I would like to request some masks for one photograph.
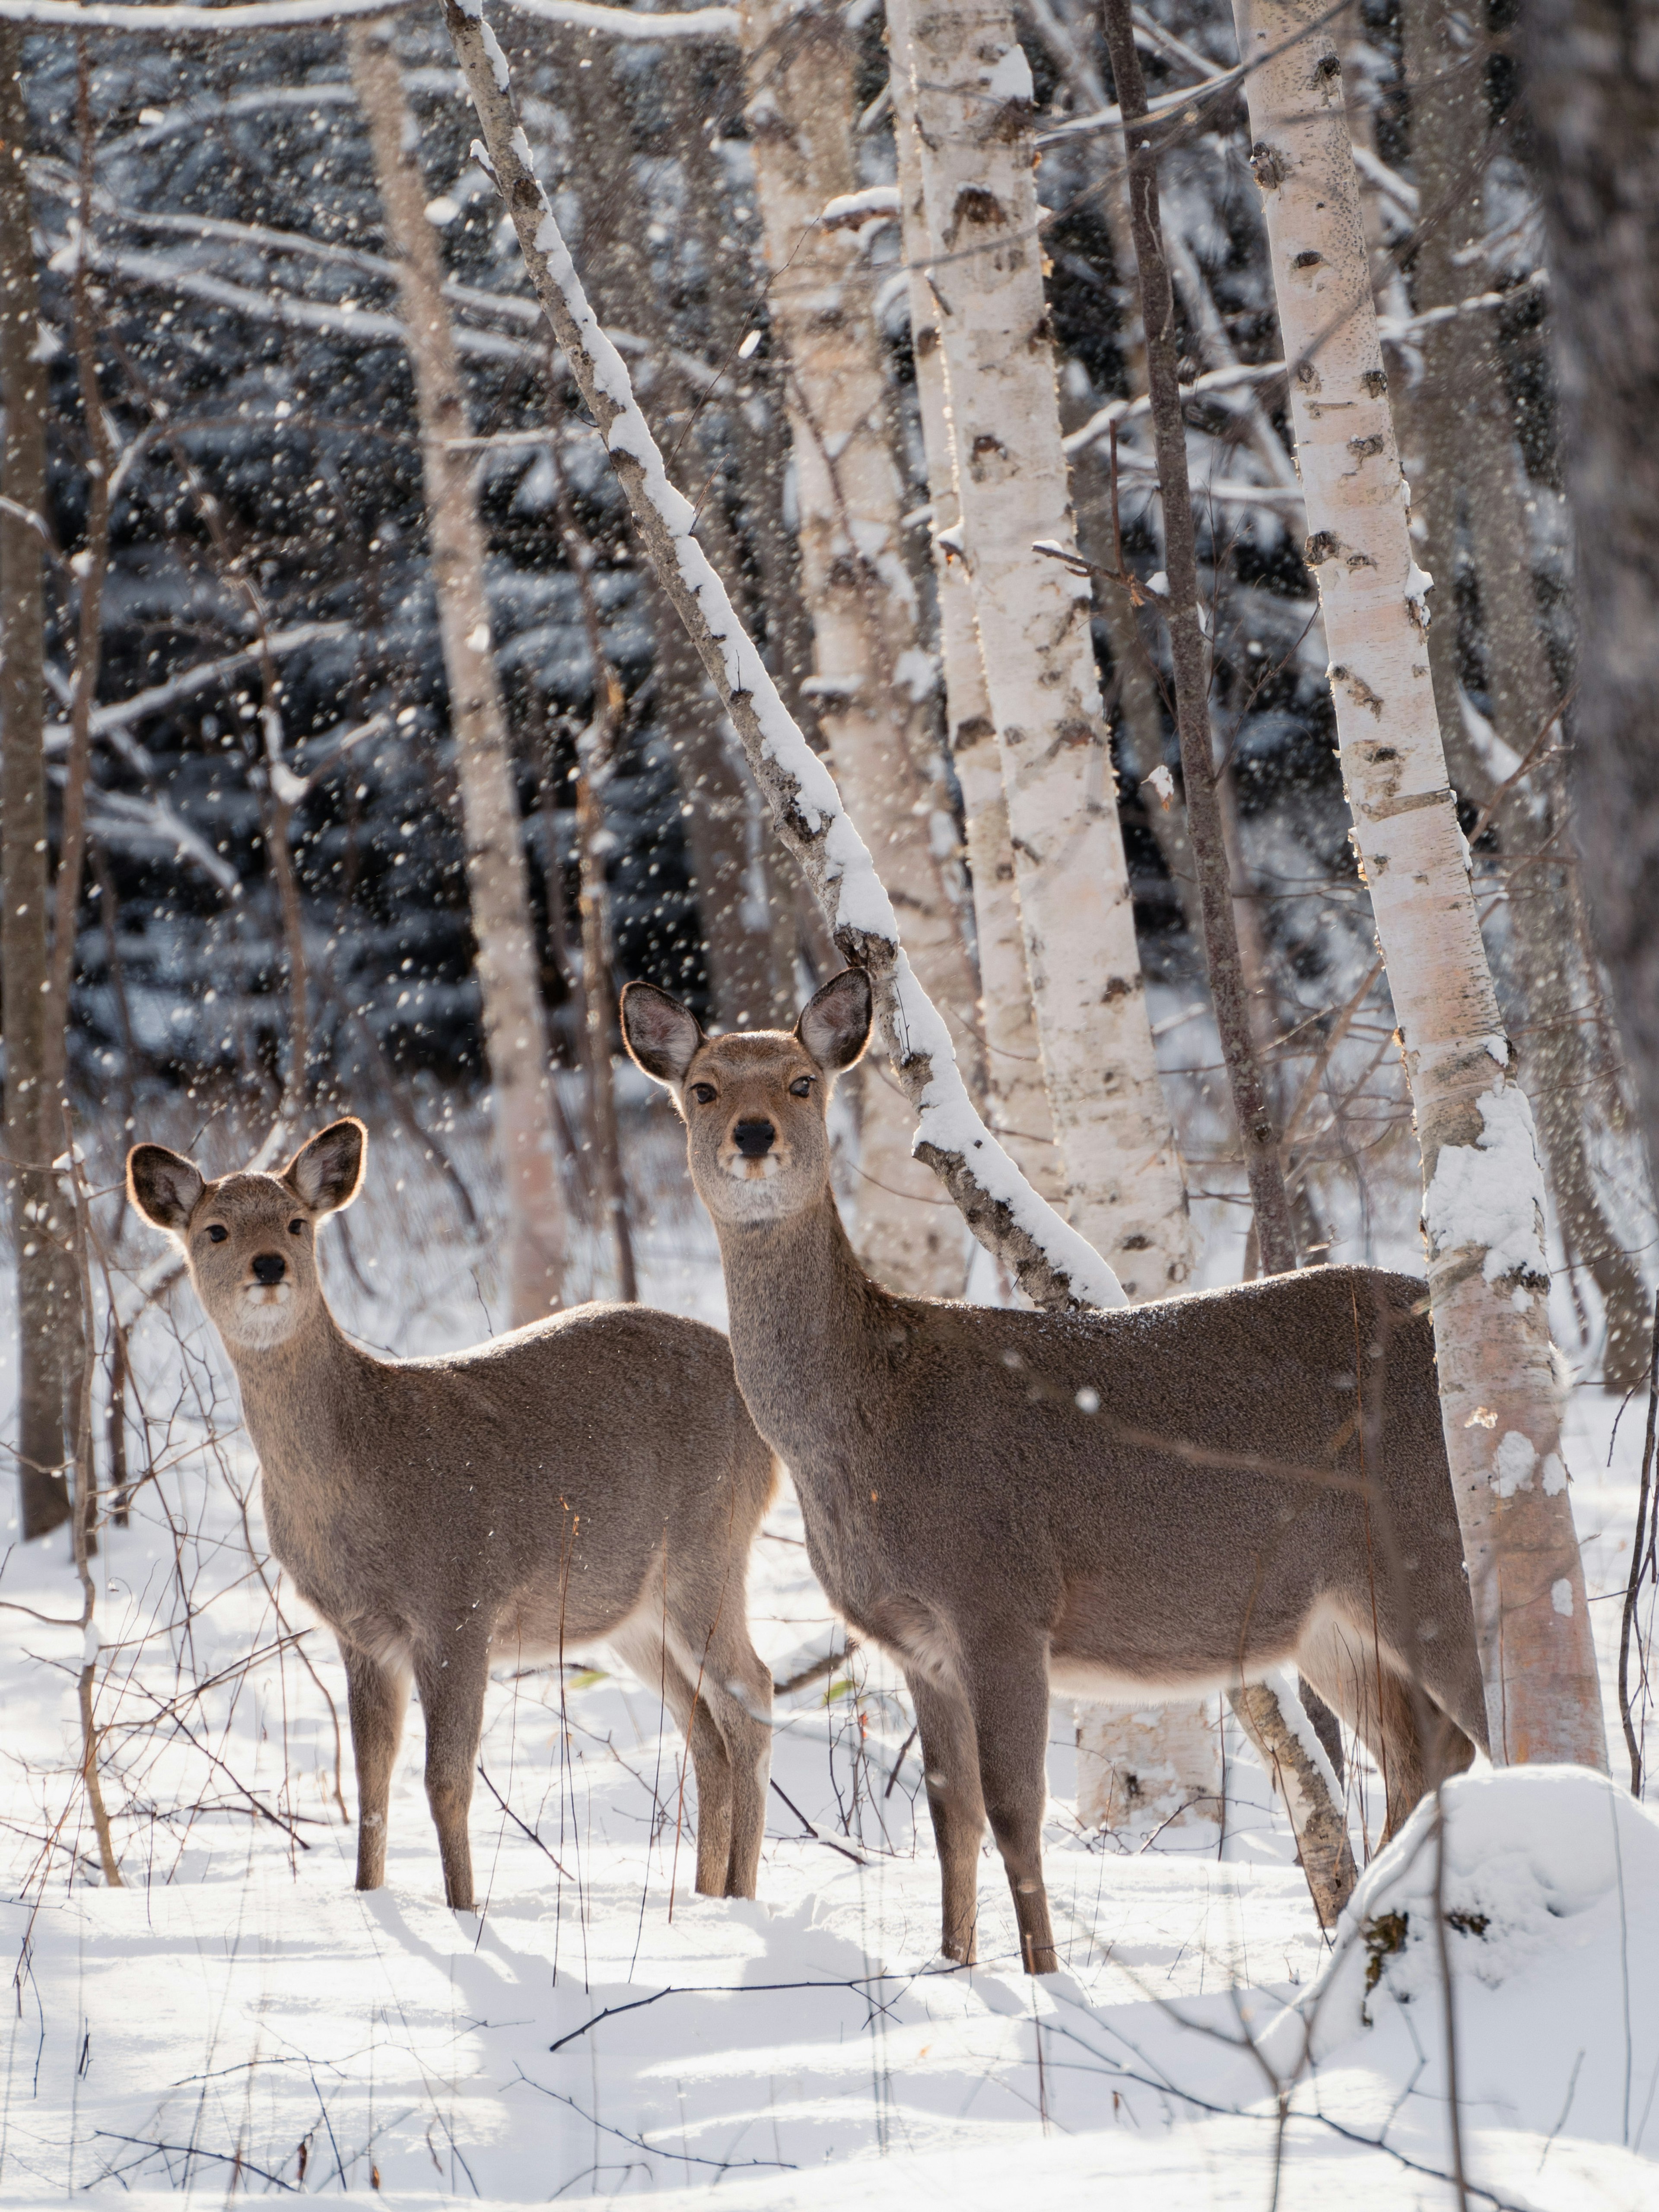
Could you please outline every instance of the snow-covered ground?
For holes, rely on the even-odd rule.
[[[413,1711],[394,1791],[386,1888],[366,1898],[351,1889],[354,1839],[334,1791],[344,1689],[337,1656],[265,1560],[254,1472],[223,1360],[185,1289],[140,1326],[135,1352],[156,1470],[98,1560],[104,1774],[125,1887],[103,1887],[78,1770],[78,1629],[79,1595],[62,1540],[3,1554],[0,1613],[0,1937],[13,1983],[0,2061],[0,2198],[21,2203],[186,2191],[379,2194],[403,2203],[705,2197],[763,2208],[1110,2203],[1114,2208],[1448,2205],[1453,2199],[1431,1837],[1426,1817],[1371,1869],[1334,1953],[1322,1939],[1263,1775],[1230,1729],[1227,1825],[1104,1839],[1077,1827],[1069,1709],[1054,1706],[1047,1866],[1066,1971],[1038,1984],[1018,1972],[1004,1877],[988,1849],[981,1873],[981,1966],[950,1970],[937,1959],[938,1878],[905,1703],[892,1673],[863,1653],[778,1704],[774,1791],[758,1904],[710,1902],[690,1893],[695,1796],[656,1700],[603,1656],[496,1683],[471,1824],[483,1911],[448,1914],[420,1779],[421,1724]],[[1536,1771],[1456,1785],[1443,1879],[1471,2203],[1579,2209],[1659,2203],[1659,1824],[1614,1788]],[[336,1304],[364,1340],[409,1352],[476,1339],[498,1319],[488,1231],[468,1232],[442,1182],[395,1130],[376,1138],[364,1200],[325,1241]],[[1575,1500],[1610,1690],[1642,1413],[1618,1409],[1588,1389],[1571,1405]],[[755,1642],[781,1679],[840,1645],[785,1497],[757,1544],[750,1598]],[[662,1196],[641,1254],[647,1298],[720,1319],[711,1244],[673,1168],[674,1132],[640,1102],[629,1113]],[[117,1258],[136,1268],[158,1247],[129,1220]],[[1375,1793],[1353,1806],[1356,1848],[1376,1831]]]

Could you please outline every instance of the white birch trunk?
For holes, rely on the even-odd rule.
[[[594,317],[547,198],[527,164],[527,144],[514,108],[507,58],[482,16],[481,0],[445,0],[445,21],[479,122],[486,156],[509,211],[531,282],[611,461],[647,558],[699,650],[785,844],[830,920],[836,950],[870,977],[877,1022],[896,1073],[920,1119],[914,1150],[933,1170],[976,1236],[1036,1304],[1054,1309],[1122,1305],[1123,1291],[1108,1262],[1036,1194],[981,1121],[963,1081],[948,1026],[918,982],[902,945],[895,911],[828,770],[804,738],[694,533],[696,512],[669,481],[662,456],[635,398],[624,362]]]
[[[786,396],[793,449],[802,587],[812,624],[818,725],[852,811],[873,832],[879,873],[905,915],[906,943],[921,980],[951,1027],[958,1053],[977,1060],[973,964],[932,842],[930,816],[942,802],[916,767],[929,745],[932,681],[899,531],[905,502],[892,447],[887,368],[857,223],[823,222],[825,206],[857,187],[852,149],[854,49],[836,9],[748,0],[742,17],[752,94],[746,111],[769,285],[769,313],[787,359]],[[863,1068],[857,1249],[877,1279],[905,1293],[959,1296],[965,1284],[966,1253],[960,1226],[910,1152],[914,1118],[883,1054]]]
[[[912,342],[932,514],[940,659],[945,684],[949,739],[962,796],[978,958],[980,1024],[988,1121],[1035,1188],[1053,1204],[1063,1200],[1062,1179],[1042,1064],[1015,881],[1008,813],[970,583],[964,561],[939,541],[952,539],[961,519],[935,310],[927,281],[927,224],[911,82],[902,52],[895,49],[892,88],[904,258],[908,270]]]
[[[891,0],[888,24],[897,69],[908,58],[928,227],[926,281],[934,302],[962,511],[962,532],[1001,763],[1029,974],[1069,1218],[1113,1261],[1131,1298],[1168,1294],[1189,1273],[1184,1192],[1151,1038],[1093,650],[1089,586],[1030,550],[1036,540],[1071,544],[1073,530],[1038,236],[1029,73],[1004,0],[963,0],[948,7]]]
[[[1279,307],[1310,532],[1307,554],[1318,578],[1345,779],[1401,1031],[1422,1150],[1429,1275],[1446,1442],[1468,1565],[1495,1761],[1567,1760],[1606,1768],[1605,1740],[1583,1576],[1562,1458],[1549,1356],[1544,1183],[1532,1119],[1496,1004],[1441,743],[1424,628],[1427,580],[1415,568],[1376,319],[1339,62],[1318,0],[1234,0]]]
[[[505,1197],[503,1263],[512,1326],[538,1318],[561,1304],[565,1247],[564,1207],[553,1142],[553,1102],[520,820],[494,656],[484,580],[485,544],[476,507],[471,456],[454,447],[468,432],[465,390],[441,289],[443,274],[435,231],[425,216],[427,193],[414,156],[415,131],[386,26],[352,27],[347,34],[353,82],[368,121],[388,241],[398,260],[399,294],[415,385],[430,540],[430,560],[457,749],[471,900],[495,1137]]]

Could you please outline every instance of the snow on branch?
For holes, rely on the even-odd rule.
[[[528,144],[514,109],[507,58],[482,15],[482,0],[445,0],[446,20],[483,131],[488,161],[513,219],[533,287],[606,447],[653,569],[702,656],[784,840],[830,915],[838,951],[869,975],[884,1041],[900,1082],[921,1119],[913,1150],[939,1174],[978,1239],[1004,1261],[1034,1302],[1046,1306],[1122,1304],[1124,1293],[1108,1264],[1037,1195],[985,1127],[965,1090],[947,1027],[915,976],[902,945],[891,903],[828,770],[790,716],[694,532],[696,512],[673,485],[635,398],[621,356],[598,324],[546,198],[530,166]]]
[[[385,16],[410,4],[410,0],[246,0],[246,3],[212,7],[188,4],[77,4],[77,0],[0,0],[0,18],[32,29],[108,30],[163,33],[190,32],[222,33],[308,27],[370,15]],[[659,42],[690,39],[737,40],[739,25],[736,9],[715,6],[656,14],[586,0],[507,0],[521,12],[543,20],[631,40]]]
[[[0,0],[0,20],[16,22],[29,29],[113,30],[163,33],[183,32],[228,33],[307,27],[367,15],[386,15],[410,3],[410,0],[258,0],[218,8],[184,4],[76,4],[76,0]]]

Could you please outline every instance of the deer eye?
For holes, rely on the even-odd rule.
[[[691,1085],[691,1095],[695,1101],[702,1105],[714,1103],[717,1094],[714,1086],[706,1083],[698,1083]]]
[[[207,1234],[210,1239],[216,1243],[221,1243],[228,1239],[228,1231],[221,1224],[212,1224],[208,1228]]]
[[[794,1079],[789,1086],[791,1095],[799,1098],[805,1098],[810,1096],[813,1080],[811,1077],[804,1075]]]
[[[306,1224],[302,1218],[296,1218],[289,1224],[289,1234],[297,1236],[302,1234]]]

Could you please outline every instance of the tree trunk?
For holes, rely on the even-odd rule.
[[[1519,761],[1559,741],[1560,694],[1545,645],[1510,404],[1492,316],[1463,313],[1429,326],[1421,336],[1425,369],[1410,405],[1426,450],[1425,566],[1441,580],[1441,618],[1431,628],[1431,659],[1447,754],[1460,796],[1483,810],[1496,800],[1498,783],[1464,736],[1458,690],[1455,580],[1458,496],[1461,490],[1478,584],[1492,730]],[[1581,965],[1571,916],[1573,856],[1557,840],[1565,816],[1558,763],[1545,759],[1501,802],[1492,824],[1506,857],[1522,1075],[1539,1121],[1567,1258],[1588,1266],[1604,1302],[1607,1339],[1603,1379],[1616,1390],[1638,1387],[1648,1371],[1648,1297],[1639,1270],[1611,1226],[1597,1191],[1585,1141],[1585,1115],[1592,1086],[1580,994],[1595,989],[1593,965]],[[1461,42],[1462,21],[1440,0],[1410,0],[1403,13],[1404,58],[1410,83],[1413,166],[1425,222],[1413,272],[1417,311],[1451,306],[1469,290],[1468,269],[1487,228],[1484,185],[1492,149],[1486,93]]]
[[[1337,59],[1317,0],[1237,0],[1236,17],[1276,289],[1310,533],[1306,555],[1319,580],[1345,779],[1401,1031],[1423,1155],[1430,1290],[1447,1448],[1467,1553],[1495,1761],[1566,1760],[1606,1768],[1599,1691],[1552,1384],[1542,1176],[1531,1116],[1493,994],[1441,742],[1424,629],[1425,583],[1412,556]]]
[[[1552,280],[1553,330],[1565,418],[1568,489],[1577,525],[1579,683],[1576,712],[1579,837],[1653,1160],[1659,1141],[1659,442],[1654,436],[1654,392],[1659,389],[1659,6],[1655,0],[1533,0],[1527,12],[1529,107],[1537,131]]]
[[[517,801],[494,658],[484,580],[485,549],[468,456],[453,447],[468,434],[465,397],[442,292],[441,258],[414,150],[416,136],[386,27],[351,25],[347,35],[353,82],[368,124],[387,236],[395,255],[419,421],[434,582],[456,742],[495,1127],[505,1195],[504,1264],[513,1325],[538,1318],[561,1303],[565,1243],[563,1203],[555,1152],[547,1043]]]
[[[921,978],[951,1025],[959,1055],[977,1060],[973,964],[931,842],[930,817],[943,800],[919,768],[931,744],[932,707],[914,587],[903,562],[900,521],[905,503],[891,446],[888,373],[855,224],[820,221],[828,204],[856,188],[851,137],[855,53],[838,10],[750,0],[742,17],[751,92],[747,111],[768,268],[772,325],[787,356],[787,393],[794,456],[803,588],[813,623],[818,723],[852,811],[876,833],[878,872],[905,915],[906,943]],[[878,1279],[906,1293],[960,1295],[967,1259],[960,1228],[911,1154],[913,1117],[884,1054],[863,1067],[857,1248]]]
[[[1027,963],[1069,1218],[1121,1270],[1130,1297],[1167,1294],[1188,1275],[1184,1192],[1151,1037],[1092,645],[1088,585],[1030,550],[1037,540],[1070,544],[1072,525],[1038,239],[1030,75],[1003,0],[977,0],[926,12],[892,0],[889,38],[912,79],[928,228],[927,281],[935,304],[967,561],[1003,773]]]
[[[830,921],[835,951],[869,978],[876,1023],[896,1076],[920,1121],[915,1152],[937,1175],[973,1232],[1036,1304],[1060,1309],[1121,1305],[1124,1291],[1109,1264],[1035,1193],[982,1122],[962,1079],[948,1025],[918,981],[902,944],[895,910],[825,764],[800,732],[694,532],[696,511],[669,482],[662,456],[635,398],[624,362],[594,317],[544,191],[527,165],[507,70],[489,27],[457,0],[445,0],[445,21],[532,286],[608,453],[647,555],[703,659],[785,845]]]
[[[989,1123],[1034,1187],[1054,1205],[1063,1200],[1063,1180],[1042,1069],[1018,899],[1007,808],[969,578],[963,558],[948,549],[961,521],[935,307],[927,281],[927,232],[910,72],[896,48],[891,82],[914,356],[931,506],[940,659],[945,684],[948,738],[960,787],[975,932],[985,1100]]]
[[[47,371],[39,356],[39,297],[24,158],[28,131],[21,84],[22,34],[13,24],[0,25],[0,393],[5,406],[0,491],[10,504],[0,515],[0,994],[3,994],[6,1172],[17,1265],[19,1346],[19,1470],[22,1531],[26,1540],[48,1533],[70,1517],[65,1481],[64,1374],[60,1353],[66,1339],[66,1228],[54,1179],[45,1167],[62,1149],[58,1093],[46,1082],[47,1027],[53,1016],[48,994],[46,817],[43,745],[43,521],[46,483],[45,418]]]

